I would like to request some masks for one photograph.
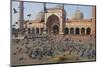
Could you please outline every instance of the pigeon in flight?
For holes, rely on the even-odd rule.
[[[15,23],[18,24],[18,22]]]
[[[31,14],[26,15],[29,17],[31,17]]]
[[[25,24],[30,21],[28,20],[26,20],[24,24]]]
[[[16,25],[11,25],[14,26]]]
[[[19,12],[14,8],[13,7],[14,14],[17,13]]]

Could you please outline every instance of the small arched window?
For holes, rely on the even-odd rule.
[[[91,28],[87,28],[86,31],[86,32],[88,36],[91,32]]]
[[[70,34],[74,34],[74,28],[70,28]]]
[[[85,33],[85,28],[81,28],[81,34],[84,35]]]

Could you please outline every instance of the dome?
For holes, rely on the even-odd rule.
[[[79,20],[84,18],[83,14],[80,10],[76,10],[74,16],[73,14],[73,19]]]
[[[39,12],[36,17],[36,20],[40,21],[39,22],[44,20],[44,12]]]

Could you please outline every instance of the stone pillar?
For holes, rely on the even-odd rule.
[[[68,33],[70,36],[70,29],[69,27]]]
[[[85,35],[87,35],[86,28],[85,29]]]
[[[74,29],[74,36],[75,34],[75,27]]]
[[[46,30],[47,30],[46,26],[47,18],[47,13],[45,13],[44,24],[43,30],[43,34],[47,34]]]
[[[30,33],[32,33],[32,28],[30,28]]]
[[[81,35],[81,29],[79,27],[79,35]]]
[[[60,20],[59,32],[59,34],[64,34],[63,31],[63,25],[62,18],[59,18]]]

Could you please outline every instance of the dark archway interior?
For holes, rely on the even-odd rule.
[[[35,33],[35,29],[33,27],[32,29],[32,33],[34,34]]]
[[[74,34],[74,28],[70,28],[70,34]]]
[[[88,35],[91,33],[91,29],[89,28],[88,29],[87,27],[86,32]]]
[[[85,35],[85,28],[81,28],[81,34],[84,35]]]
[[[69,29],[67,28],[64,29],[64,34],[69,34]]]
[[[29,27],[28,29],[28,33],[32,32],[31,31]]]
[[[43,32],[43,28],[41,28],[41,35]]]
[[[36,34],[39,34],[39,28],[36,28]]]
[[[55,25],[59,25],[59,18],[56,15],[53,14],[53,15],[49,16],[47,20],[46,25],[47,26],[47,30],[49,34],[52,33],[52,31],[54,31],[54,28],[56,29],[59,29],[59,27],[58,26],[55,26]],[[54,28],[51,27],[54,27]],[[54,25],[54,26],[53,26]],[[58,27],[58,28],[57,27]],[[58,31],[59,31],[59,30]]]
[[[53,28],[53,34],[59,34],[59,27],[56,25],[54,25]]]
[[[75,33],[78,34],[79,34],[80,31],[79,28],[76,28]]]

